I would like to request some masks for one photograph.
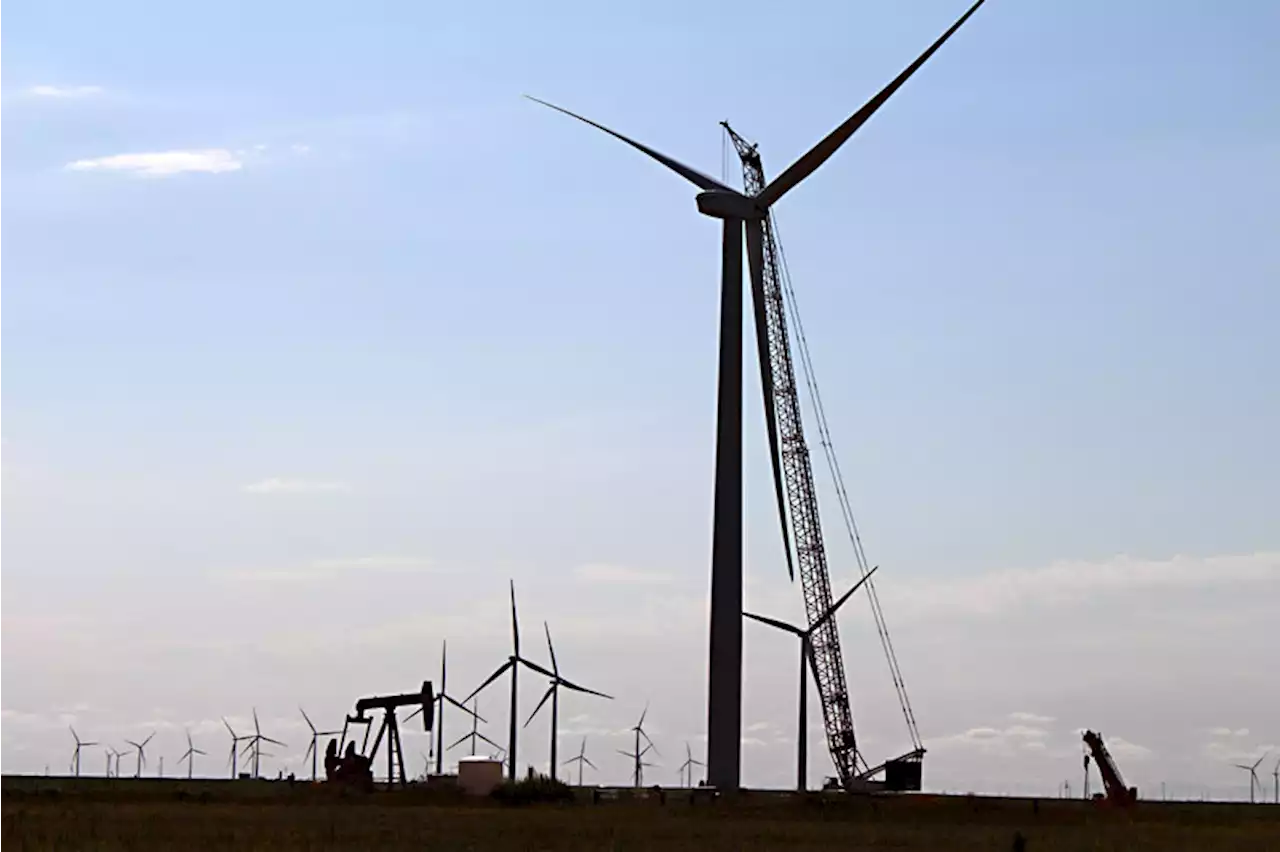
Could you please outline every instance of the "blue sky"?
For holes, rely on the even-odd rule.
[[[185,630],[221,636],[209,577],[236,576],[236,631],[315,624],[304,605],[370,631],[417,618],[430,648],[443,630],[414,614],[499,597],[509,574],[556,620],[589,611],[608,624],[642,592],[659,611],[689,603],[690,671],[668,700],[685,708],[672,736],[699,735],[712,428],[718,225],[697,215],[688,186],[630,149],[519,97],[526,92],[561,103],[718,176],[723,166],[722,118],[756,140],[775,174],[876,91],[964,10],[961,2],[850,4],[623,5],[224,4],[213,10],[142,3],[10,3],[3,39],[5,634],[5,710],[38,715],[81,703],[104,707],[101,725],[133,725],[163,701],[100,693],[71,695],[47,670],[71,616],[97,649],[128,641],[117,632],[159,611],[145,645],[171,644]],[[1077,563],[1084,577],[1137,576],[1125,558],[1214,581],[1214,565],[1229,579],[1194,596],[1220,616],[1277,597],[1280,489],[1277,203],[1280,192],[1280,62],[1266,46],[1280,13],[1267,3],[1019,4],[992,0],[852,141],[776,210],[848,486],[886,597],[950,587],[981,597],[1006,575]],[[757,399],[748,387],[750,595],[796,608],[780,566]],[[1243,665],[1212,708],[1171,725],[1267,736],[1244,708],[1277,696]],[[941,686],[921,723],[944,741],[1014,712],[1065,720],[1069,712],[1026,707],[1017,693],[966,718]],[[900,656],[910,682],[948,681],[931,660],[938,634],[908,621]],[[1053,612],[1068,626],[1155,604],[1133,590],[1130,605],[1085,599]],[[364,571],[371,576],[287,586],[259,580],[324,565]],[[305,690],[352,692],[301,673],[270,697],[284,714]],[[1139,636],[1154,656],[1111,664],[1157,668],[1178,620]],[[763,783],[786,778],[789,754],[777,743],[749,769]],[[825,501],[838,585],[851,574],[831,499]],[[1099,668],[1098,652],[1048,645],[1068,672]],[[988,612],[958,635],[1017,636]],[[209,666],[249,666],[235,646],[202,651]],[[36,747],[16,752],[5,727],[4,764],[34,766]],[[382,608],[387,566],[399,587],[419,589]],[[756,664],[749,684],[793,679]],[[759,716],[789,725],[787,698]],[[1149,697],[1120,698],[1142,719]],[[789,674],[790,649],[768,647]]]

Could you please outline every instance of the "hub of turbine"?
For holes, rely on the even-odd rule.
[[[709,190],[697,194],[696,200],[699,211],[705,215],[720,219],[733,219],[746,221],[763,219],[766,211],[759,208],[753,199],[739,193],[720,190]]]

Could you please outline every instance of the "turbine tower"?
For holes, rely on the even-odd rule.
[[[629,752],[618,749],[618,753],[631,758],[633,762],[633,783],[636,788],[641,787],[643,780],[643,767],[655,765],[642,760],[649,751],[659,754],[653,742],[643,728],[643,724],[647,715],[648,705],[647,703],[638,722],[631,730],[634,734],[634,750]],[[646,745],[641,749],[641,737],[645,741]]]
[[[738,790],[740,783],[742,685],[743,492],[742,481],[742,325],[743,321],[742,264],[744,228],[757,317],[761,314],[763,291],[763,220],[773,205],[826,162],[985,2],[978,0],[945,33],[879,93],[756,194],[748,196],[649,147],[571,111],[539,99],[530,99],[598,128],[650,157],[698,187],[696,202],[700,213],[723,221],[716,437],[711,568],[707,763],[709,784],[721,789]],[[775,491],[789,569],[792,563],[778,442],[770,360],[763,356],[760,368]],[[756,321],[757,349],[767,353],[767,329]]]
[[[478,723],[484,720],[478,714],[478,702],[473,700],[471,711],[472,721],[472,730],[448,746],[448,751],[463,743],[470,741],[471,745],[471,756],[476,756],[476,743],[482,741],[488,744],[496,751],[501,751],[502,747],[483,734],[478,731]]]
[[[815,632],[822,629],[826,622],[834,617],[839,608],[879,569],[875,566],[818,618],[810,628],[803,629],[787,623],[752,613],[744,613],[745,617],[797,636],[800,640],[798,719],[797,748],[797,791],[804,792],[807,788],[807,745],[808,696],[807,673],[813,662],[812,638]]]
[[[238,735],[230,725],[226,718],[222,716],[222,720],[231,737],[231,743],[228,764],[230,768],[230,776],[233,780],[237,777],[238,763],[238,743],[252,739],[253,737]]]

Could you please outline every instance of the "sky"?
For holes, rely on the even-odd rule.
[[[117,746],[155,731],[148,772],[173,765],[189,731],[203,750],[196,774],[225,773],[224,717],[243,728],[256,707],[266,733],[286,742],[264,771],[299,770],[307,738],[298,707],[333,728],[361,695],[409,690],[438,671],[440,641],[449,639],[449,691],[462,698],[508,653],[507,580],[516,582],[525,649],[545,663],[544,620],[566,675],[616,698],[565,697],[560,755],[585,739],[602,783],[626,780],[626,730],[649,704],[646,727],[661,751],[649,779],[673,784],[686,747],[703,749],[719,235],[683,181],[613,139],[519,97],[526,93],[563,104],[715,175],[736,175],[718,121],[757,141],[775,175],[900,71],[965,9],[958,0],[708,4],[227,2],[215,8],[27,0],[8,4],[2,42],[3,242],[3,772],[66,772],[72,734]],[[1270,47],[1280,8],[1263,2],[1014,3],[991,0],[842,150],[774,210],[837,450],[927,754],[926,789],[1047,795],[1082,784],[1080,728],[1102,730],[1129,783],[1186,797],[1247,797],[1247,776],[1232,763],[1280,759],[1274,625],[1280,607],[1279,296],[1280,59]],[[793,784],[797,671],[793,639],[746,625],[743,782],[767,788]],[[755,365],[747,349],[747,607],[780,618],[801,618],[800,590],[786,580],[771,495]],[[873,763],[910,747],[866,601],[856,597],[839,620],[860,745]],[[825,468],[816,470],[836,591],[857,574]],[[810,700],[811,784],[830,772],[816,700]],[[505,697],[499,685],[479,697],[488,735],[503,742]],[[545,767],[548,727],[535,719],[522,740],[520,762]],[[524,677],[521,707],[531,711],[545,685]],[[465,733],[464,718],[448,716],[447,740]]]

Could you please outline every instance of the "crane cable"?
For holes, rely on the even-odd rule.
[[[796,343],[823,452],[833,480],[844,523],[853,549],[861,577],[866,578],[870,570],[830,433],[791,278],[776,219],[770,210],[769,215],[779,255],[779,272],[796,336]],[[915,719],[873,580],[866,579],[865,586],[878,633],[913,746],[917,750],[923,749]]]

